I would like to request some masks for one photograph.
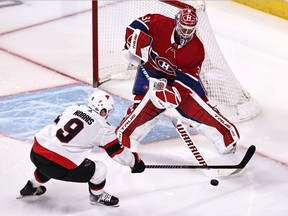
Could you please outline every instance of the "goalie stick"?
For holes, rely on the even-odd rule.
[[[247,164],[253,156],[255,152],[256,148],[254,145],[250,146],[244,156],[242,160],[239,164],[235,165],[207,165],[207,164],[195,145],[194,142],[184,126],[180,119],[174,118],[172,118],[172,122],[183,141],[185,142],[195,157],[199,164],[200,165],[146,165],[145,167],[149,169],[149,168],[156,169],[202,169],[206,175],[215,177],[221,177],[233,175],[238,173],[244,169]],[[141,69],[144,75],[148,80],[150,77],[147,72],[143,67],[139,68]],[[132,119],[131,115],[130,117],[128,122]],[[148,101],[149,99],[145,97]]]
[[[207,164],[195,145],[195,143],[192,139],[188,132],[183,124],[180,119],[174,118],[172,118],[172,122],[177,131],[181,138],[187,145],[193,154],[197,161],[199,165],[146,165],[146,168],[150,168],[173,169],[202,169],[206,175],[215,177],[221,177],[233,175],[238,173],[243,170],[254,154],[256,149],[255,145],[251,145],[248,149],[242,160],[239,164],[235,165],[207,165]]]
[[[220,177],[228,176],[236,174],[242,171],[253,156],[257,148],[253,145],[251,145],[248,149],[241,162],[237,165],[207,165],[206,161],[204,159],[195,145],[195,143],[187,131],[181,120],[176,118],[172,118],[172,122],[177,131],[181,138],[187,145],[195,157],[199,165],[146,165],[146,168],[151,168],[174,169],[202,169],[203,171],[207,176]],[[148,80],[150,77],[147,72],[142,66],[141,69],[144,75]]]
[[[190,135],[184,125],[180,119],[172,117],[174,118],[171,119],[172,123],[176,129],[177,132],[183,141],[188,147],[194,156],[197,161],[199,165],[203,166],[207,166],[207,164],[205,160],[202,156],[198,149],[197,148],[195,144],[195,143]]]

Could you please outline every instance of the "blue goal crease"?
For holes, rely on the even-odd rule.
[[[37,132],[48,124],[52,123],[57,116],[63,112],[66,107],[74,104],[83,105],[87,105],[87,99],[93,91],[92,87],[82,84],[74,84],[72,85],[59,87],[50,89],[4,97],[1,97],[0,105],[1,109],[0,116],[0,133],[5,134],[11,137],[27,141],[33,141],[34,136]],[[155,127],[151,131],[142,142],[143,143],[155,142],[172,138],[177,137],[177,133],[167,117],[162,117]],[[115,111],[108,118],[109,123],[116,128],[124,116],[131,103],[113,95],[115,102]]]

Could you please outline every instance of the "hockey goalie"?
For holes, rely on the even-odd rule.
[[[125,146],[137,150],[139,144],[143,139],[156,124],[166,109],[176,109],[178,113],[192,125],[196,123],[205,136],[211,140],[219,152],[224,154],[229,153],[234,153],[236,150],[236,143],[239,139],[239,134],[236,127],[230,122],[214,107],[210,105],[204,88],[201,82],[199,75],[203,61],[205,57],[204,46],[196,34],[197,18],[196,10],[193,7],[180,10],[173,19],[160,14],[148,14],[138,18],[129,25],[126,30],[125,41],[126,57],[131,64],[138,66],[133,88],[134,100],[134,104],[129,108],[125,117],[117,128],[117,136]]]

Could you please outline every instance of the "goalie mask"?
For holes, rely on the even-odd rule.
[[[114,100],[111,95],[107,93],[104,91],[98,89],[98,90],[93,93],[89,98],[88,103],[88,107],[102,117],[107,118],[109,114],[111,114],[114,110]]]
[[[178,43],[183,46],[187,44],[193,37],[194,34],[196,30],[196,26],[198,19],[196,14],[196,10],[192,8],[184,8],[186,9],[182,9],[176,14],[175,19],[175,34],[177,43]]]

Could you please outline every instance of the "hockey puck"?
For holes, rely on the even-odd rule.
[[[219,181],[215,179],[212,179],[210,182],[211,185],[216,186],[219,184]]]

